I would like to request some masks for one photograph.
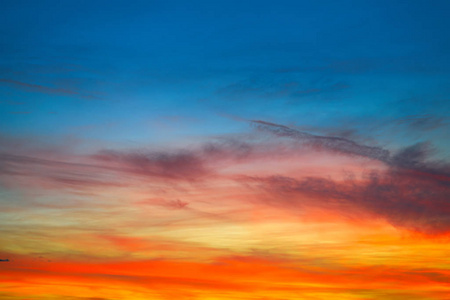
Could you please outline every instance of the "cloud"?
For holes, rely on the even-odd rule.
[[[441,127],[447,126],[449,123],[449,117],[440,117],[429,114],[418,114],[416,115],[409,115],[397,120],[395,124],[402,125],[404,124],[412,128],[410,129],[424,131],[434,130]]]
[[[193,180],[211,174],[212,170],[210,170],[199,156],[192,152],[186,151],[180,151],[175,153],[155,152],[142,153],[136,152],[128,153],[104,150],[92,157],[102,162],[118,166],[123,166],[125,172],[129,172],[140,175],[152,177],[160,177],[170,179],[178,179]]]
[[[218,174],[216,166],[221,163],[228,162],[234,162],[247,159],[252,155],[253,146],[248,143],[233,139],[224,139],[218,142],[209,142],[192,149],[169,150],[164,152],[160,151],[143,150],[139,151],[124,151],[104,150],[92,156],[95,160],[111,167],[118,168],[124,172],[147,177],[156,177],[168,179],[193,181],[203,179],[208,179]]]
[[[208,262],[176,260],[140,260],[108,262],[89,262],[69,260],[46,263],[32,260],[28,256],[0,270],[0,274],[12,286],[4,292],[16,292],[23,286],[29,287],[20,293],[27,293],[30,287],[37,287],[58,299],[71,299],[72,293],[76,295],[89,295],[94,300],[96,296],[116,298],[118,285],[124,291],[133,291],[133,295],[144,298],[156,293],[169,299],[184,299],[187,292],[193,294],[191,299],[218,294],[230,299],[282,299],[294,299],[300,297],[307,299],[332,298],[337,294],[350,297],[364,296],[365,298],[376,299],[400,295],[402,299],[420,299],[415,296],[427,296],[444,295],[449,277],[448,271],[441,269],[415,269],[404,266],[394,268],[385,265],[369,266],[347,266],[335,264],[328,268],[318,265],[315,259],[299,261],[276,257],[235,255],[231,256],[218,257]],[[57,280],[59,287],[73,287],[75,282],[78,289],[58,289],[55,294],[55,288],[41,283]],[[406,292],[412,283],[420,292]],[[31,267],[34,272],[28,272]]]
[[[295,92],[301,85],[299,82],[293,80],[289,81],[283,80],[277,80],[262,78],[252,78],[232,83],[221,88],[216,91],[218,95],[237,100],[242,99],[242,97],[249,97],[253,96],[261,98],[275,98],[280,97],[287,96]]]
[[[5,100],[7,101],[0,101],[0,104],[2,104],[10,106],[20,106],[24,104],[24,102],[10,101],[9,101]]]
[[[353,74],[364,73],[376,69],[380,67],[380,62],[373,59],[351,59],[349,60],[338,60],[325,64],[319,64],[306,67],[293,66],[275,69],[272,71],[275,73],[298,73],[316,71],[336,73],[348,73]]]
[[[258,120],[250,121],[259,131],[268,132],[278,137],[286,137],[310,146],[314,148],[335,152],[347,155],[363,157],[379,161],[392,168],[412,170],[423,173],[422,176],[435,176],[436,178],[440,176],[443,181],[450,181],[450,164],[442,161],[431,161],[429,158],[432,148],[429,143],[418,143],[404,148],[395,153],[381,147],[363,145],[352,140],[346,138],[330,136],[320,136],[301,131],[282,125]]]
[[[398,174],[408,174],[417,178],[434,181],[448,187],[450,184],[450,164],[445,161],[434,161],[429,158],[433,150],[431,144],[427,143],[417,143],[415,144],[401,149],[391,157],[387,163],[391,168],[394,171]]]
[[[150,198],[152,199],[141,200],[143,201],[138,201],[137,204],[148,205],[154,205],[166,207],[172,209],[185,209],[190,204],[187,202],[183,201],[179,199],[171,200],[167,200],[159,198],[153,199],[155,198]]]
[[[21,115],[25,114],[29,114],[32,112],[26,111],[12,111],[14,112],[10,112],[10,114],[23,114]]]
[[[294,91],[291,95],[294,97],[301,97],[319,94],[324,93],[335,92],[343,90],[350,88],[350,85],[342,82],[332,84],[328,85],[325,85],[317,88],[313,88],[302,90],[298,90]]]
[[[307,177],[300,179],[281,176],[273,176],[261,178],[255,177],[248,177],[246,182],[255,183],[263,190],[271,194],[268,204],[300,212],[308,211],[309,208],[317,208],[334,212],[339,215],[353,219],[366,218],[383,218],[395,226],[428,234],[441,234],[450,232],[450,185],[441,183],[413,173],[390,171],[384,172],[371,172],[364,178],[357,180],[338,181],[321,177]]]
[[[140,184],[148,179],[159,182],[158,186],[170,189],[174,194],[154,194],[151,199],[163,199],[144,203],[201,214],[192,200],[173,190],[173,184],[184,183],[209,182],[213,188],[218,181],[229,181],[231,187],[242,191],[241,183],[252,184],[262,191],[269,192],[271,201],[259,196],[258,201],[292,210],[297,207],[330,210],[344,216],[355,217],[382,218],[399,227],[431,234],[445,233],[450,231],[450,174],[450,166],[446,161],[431,161],[432,146],[426,142],[409,146],[392,153],[384,148],[364,145],[347,138],[316,135],[281,125],[262,121],[250,121],[259,132],[259,137],[255,134],[252,139],[239,136],[221,139],[186,149],[159,151],[148,150],[126,151],[103,150],[88,156],[65,155],[61,153],[49,156],[34,157],[22,154],[10,154],[11,150],[0,154],[0,175],[3,183],[21,184],[44,183],[53,188],[71,188],[75,190],[128,186],[140,191]],[[372,160],[382,167],[357,180],[338,181],[335,177],[320,176],[321,172],[308,173],[314,165],[292,162],[299,158],[298,154],[313,152],[318,149],[323,151],[321,155],[327,156],[331,153],[347,156],[344,167],[354,158]],[[286,163],[290,166],[281,166],[276,163]],[[224,193],[219,188],[217,193]]]
[[[110,150],[103,150],[91,155],[77,155],[69,152],[65,149],[56,148],[44,150],[33,147],[27,141],[0,136],[0,139],[4,141],[0,150],[0,182],[3,186],[11,188],[20,186],[29,188],[33,187],[58,189],[63,188],[69,188],[73,190],[100,189],[107,187],[139,186],[138,182],[150,178],[160,181],[164,181],[164,186],[173,184],[178,181],[185,182],[192,182],[211,179],[218,176],[218,166],[247,159],[252,151],[252,147],[246,143],[231,139],[205,143],[194,148],[162,151],[146,150],[135,151],[131,150],[118,151]],[[184,202],[173,202],[170,206],[181,208]]]
[[[63,161],[57,160],[50,157],[49,159],[18,154],[20,155],[4,152],[0,154],[0,178],[2,183],[8,185],[17,185],[24,184],[30,187],[34,185],[53,187],[70,187],[78,189],[112,186],[122,186],[114,176],[107,175],[116,171],[104,166],[93,164],[87,161],[79,162],[74,161],[78,157],[66,155]]]
[[[431,149],[429,144],[425,143],[419,143],[402,149],[391,158],[390,163],[391,165],[406,168],[424,168],[425,161]]]
[[[381,162],[387,167],[385,171],[373,171],[363,179],[342,182],[323,177],[312,177],[294,178],[276,175],[264,177],[248,177],[249,182],[258,182],[263,190],[271,192],[272,198],[270,203],[291,209],[295,207],[316,207],[329,210],[351,217],[363,216],[360,212],[366,212],[373,216],[383,218],[396,226],[416,231],[433,234],[450,233],[450,164],[444,161],[434,161],[430,159],[432,148],[429,143],[418,143],[404,148],[394,153],[380,147],[373,147],[360,144],[349,139],[329,136],[319,136],[296,130],[286,126],[262,121],[250,121],[257,129],[282,138],[286,137],[311,147],[318,149],[371,159]]]
[[[409,56],[383,57],[365,57],[346,59],[340,59],[327,62],[323,60],[318,63],[307,66],[291,66],[287,65],[273,69],[272,73],[281,74],[287,74],[311,72],[318,72],[334,74],[364,74],[376,72],[403,73],[436,74],[444,73],[448,71],[448,66],[442,64],[430,63],[430,61],[426,61],[423,56],[407,55]]]
[[[63,95],[70,96],[79,96],[83,98],[90,99],[96,99],[97,97],[90,95],[83,94],[79,92],[67,89],[59,88],[54,88],[41,85],[31,84],[23,82],[10,79],[0,79],[0,84],[11,86],[22,89],[26,91],[35,92],[45,94]]]
[[[330,80],[317,80],[307,84],[303,84],[299,82],[294,78],[287,80],[286,78],[272,79],[261,77],[257,78],[252,78],[235,82],[218,89],[216,92],[217,95],[227,97],[227,99],[238,100],[254,97],[266,99],[273,99],[283,97],[291,97],[295,98],[302,97],[311,96],[326,93],[336,92],[347,89],[351,86],[343,82],[334,82]]]
[[[389,151],[378,147],[372,147],[359,144],[351,140],[339,137],[315,135],[293,129],[286,126],[254,119],[251,123],[253,125],[259,130],[270,133],[279,137],[288,137],[311,146],[330,151],[351,155],[355,155],[385,162],[389,160]]]

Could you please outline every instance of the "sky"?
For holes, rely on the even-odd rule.
[[[0,0],[0,233],[0,298],[8,300],[212,300],[233,299],[244,300],[331,299],[450,300],[450,59],[450,2],[445,0],[223,1],[110,1]]]

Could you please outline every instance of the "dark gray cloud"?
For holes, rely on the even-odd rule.
[[[270,133],[278,137],[286,137],[316,148],[353,156],[363,157],[379,161],[392,168],[397,168],[420,172],[424,176],[441,176],[443,180],[450,181],[450,164],[444,161],[432,161],[429,154],[432,153],[432,146],[428,143],[418,143],[401,149],[395,153],[381,147],[373,146],[367,146],[346,138],[330,136],[320,136],[297,130],[283,125],[257,120],[250,122],[259,130]]]
[[[351,140],[339,137],[314,135],[312,134],[296,130],[289,127],[273,123],[257,120],[255,120],[250,122],[259,130],[271,133],[279,137],[288,137],[312,146],[332,151],[350,155],[355,155],[385,162],[389,160],[389,151],[378,147],[372,147],[359,144]]]
[[[138,151],[129,150],[125,151],[104,150],[88,156],[79,156],[55,150],[50,152],[28,149],[27,142],[0,136],[1,140],[5,142],[0,153],[0,182],[6,186],[45,184],[49,186],[56,187],[79,189],[87,189],[99,187],[118,187],[131,184],[130,177],[134,178],[139,177],[165,180],[166,183],[178,181],[195,181],[207,179],[217,175],[217,165],[226,162],[245,160],[252,154],[253,147],[249,144],[233,139],[223,139],[219,141],[209,142],[192,149],[185,149],[161,151],[144,150]],[[12,153],[15,147],[16,153]]]
[[[214,165],[219,162],[230,161],[236,161],[248,158],[251,154],[253,150],[253,146],[247,143],[231,139],[225,139],[219,142],[214,142],[206,143],[194,149],[188,149],[173,151],[151,151],[147,150],[139,151],[122,151],[104,150],[93,156],[94,159],[115,168],[119,168],[124,172],[131,173],[137,175],[170,179],[188,180],[188,181],[204,179],[217,174]]]
[[[182,151],[174,153],[156,152],[134,152],[129,153],[105,150],[95,155],[94,158],[103,162],[118,166],[125,166],[124,171],[133,173],[139,175],[154,177],[159,177],[171,179],[179,179],[194,180],[205,176],[210,175],[211,171],[205,164],[201,157],[192,152],[186,151]]]
[[[293,178],[277,175],[277,169],[273,170],[272,176],[262,177],[246,177],[244,172],[241,182],[252,183],[262,190],[270,193],[270,204],[292,209],[294,207],[317,207],[334,210],[343,215],[358,217],[364,212],[387,220],[396,226],[428,233],[450,232],[450,165],[445,161],[432,160],[432,146],[427,143],[418,143],[393,152],[381,147],[369,146],[354,141],[349,138],[316,135],[281,125],[262,121],[250,121],[264,135],[250,139],[244,137],[224,138],[188,149],[161,151],[144,150],[136,151],[124,151],[104,150],[90,156],[79,157],[59,154],[53,158],[47,159],[20,154],[11,154],[11,149],[7,152],[0,153],[0,175],[3,182],[16,178],[35,178],[53,183],[56,187],[70,187],[76,189],[82,189],[133,184],[133,180],[125,179],[131,177],[150,178],[156,180],[163,180],[165,184],[180,182],[196,182],[220,176],[222,167],[264,158],[291,155],[296,152],[316,150],[328,151],[352,157],[360,157],[381,162],[386,167],[384,171],[373,172],[358,180],[336,181],[329,178],[312,177],[305,173],[303,178]],[[172,203],[165,201],[164,205],[175,208],[189,208],[185,202],[173,199]]]
[[[363,157],[380,161],[386,165],[387,170],[374,172],[358,181],[352,180],[344,182],[335,181],[328,178],[308,177],[297,179],[275,175],[263,178],[249,177],[250,182],[258,182],[263,189],[270,192],[272,196],[272,204],[284,206],[290,208],[300,206],[318,206],[325,209],[337,210],[341,214],[357,217],[363,211],[385,219],[397,226],[426,233],[441,233],[450,231],[450,164],[445,161],[435,161],[431,160],[432,146],[428,143],[418,143],[404,148],[392,154],[389,150],[378,147],[366,146],[345,138],[314,135],[277,124],[261,121],[251,121],[256,128],[279,137],[286,137],[313,147],[346,155]]]
[[[326,178],[314,177],[306,177],[302,179],[297,179],[280,176],[274,176],[262,178],[254,177],[247,178],[247,182],[256,184],[263,190],[269,193],[268,204],[292,210],[297,209],[299,213],[310,207],[314,207],[334,211],[340,215],[353,219],[362,218],[368,215],[385,219],[395,226],[429,234],[438,234],[450,232],[450,185],[443,185],[436,181],[421,177],[411,173],[391,172],[373,172],[361,180],[352,180],[340,182]]]

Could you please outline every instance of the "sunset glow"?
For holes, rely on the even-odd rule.
[[[0,300],[222,300],[229,299],[256,300],[325,299],[450,300],[450,33],[450,1],[245,1],[57,1],[6,1],[0,4],[0,244]]]

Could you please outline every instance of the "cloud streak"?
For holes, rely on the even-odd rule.
[[[260,188],[270,193],[269,204],[288,209],[295,209],[301,212],[310,208],[318,208],[334,212],[338,215],[345,216],[352,219],[367,218],[383,218],[395,226],[428,234],[442,234],[450,232],[450,186],[443,185],[407,173],[387,172],[389,173],[373,172],[366,179],[343,182],[317,177],[307,177],[300,180],[288,177],[276,176],[261,178],[248,178],[249,182],[258,183]]]
[[[428,157],[431,152],[431,146],[426,143],[418,143],[414,145],[406,147],[393,154],[389,150],[378,147],[363,145],[349,139],[339,137],[315,135],[294,129],[283,125],[257,120],[249,122],[259,130],[270,133],[279,137],[286,137],[315,148],[339,153],[352,156],[357,156],[371,159],[379,161],[390,167],[411,170],[429,174],[439,176],[446,181],[450,181],[450,165],[445,162],[435,162],[429,161]]]
[[[445,284],[449,278],[449,273],[444,270],[429,269],[394,268],[379,266],[342,267],[333,269],[327,269],[309,264],[300,264],[290,260],[255,256],[229,256],[215,258],[211,263],[164,260],[120,261],[113,263],[89,263],[72,261],[47,263],[32,261],[26,256],[18,262],[7,266],[0,273],[12,286],[23,286],[21,279],[26,278],[27,287],[38,287],[42,281],[58,280],[58,287],[72,286],[77,281],[77,290],[65,289],[64,297],[75,296],[77,291],[82,291],[84,295],[93,295],[95,290],[101,289],[104,297],[116,297],[117,290],[111,287],[119,286],[134,291],[133,295],[146,297],[150,294],[169,298],[189,298],[190,294],[198,296],[225,295],[229,298],[250,299],[260,298],[274,300],[301,296],[310,299],[327,298],[337,294],[350,297],[363,295],[373,300],[381,296],[390,297],[401,296],[410,299],[417,293],[409,293],[411,282],[422,291],[422,296],[430,296],[436,299],[445,294],[446,289]],[[19,294],[26,297],[28,288]],[[27,271],[31,264],[33,272]],[[4,291],[10,293],[10,287]]]
[[[68,160],[64,161],[4,153],[0,155],[2,163],[0,170],[4,182],[12,182],[7,177],[26,178],[36,178],[23,184],[46,182],[56,188],[69,187],[75,190],[112,188],[127,186],[139,191],[138,184],[149,179],[170,190],[180,183],[190,183],[207,182],[217,184],[227,182],[234,188],[241,183],[248,183],[272,194],[270,203],[288,210],[297,207],[316,207],[349,217],[358,217],[362,211],[366,217],[383,218],[397,227],[429,234],[442,234],[450,231],[450,183],[450,169],[448,163],[430,160],[430,146],[424,142],[404,148],[392,154],[389,150],[379,147],[367,146],[345,138],[315,135],[285,126],[263,121],[251,121],[258,131],[268,135],[270,142],[258,140],[242,141],[236,138],[202,144],[190,149],[159,151],[146,150],[134,151],[124,151],[104,150],[88,156],[63,156]],[[352,158],[361,158],[383,163],[384,168],[370,172],[366,177],[344,182],[329,178],[327,174],[312,176],[305,168],[292,177],[282,169],[260,166],[265,175],[258,175],[251,169],[268,159],[296,159],[296,152],[313,152],[318,149],[325,152],[335,153]],[[161,199],[162,207],[188,211],[203,211],[195,208],[195,203],[172,191]],[[266,204],[264,196],[258,200]],[[223,172],[224,167],[232,171]],[[280,141],[286,138],[284,146]],[[143,203],[137,199],[134,203]]]
[[[9,79],[0,78],[0,84],[10,86],[24,90],[30,92],[35,92],[45,94],[49,94],[67,96],[78,96],[82,98],[89,99],[96,99],[98,98],[92,95],[87,95],[73,90],[61,88],[54,88],[41,85],[27,83],[15,80]]]
[[[447,162],[439,161],[433,161],[429,160],[430,146],[426,143],[419,143],[402,149],[393,154],[388,150],[378,147],[365,146],[348,139],[336,137],[314,135],[277,124],[261,121],[250,121],[257,129],[284,138],[286,137],[317,149],[335,152],[346,155],[355,156],[371,159],[384,163],[388,169],[384,171],[373,171],[365,178],[343,182],[330,179],[326,177],[313,177],[307,176],[299,179],[276,175],[263,178],[254,177],[250,179],[259,183],[264,190],[270,191],[273,197],[273,204],[288,208],[299,207],[317,207],[334,211],[339,214],[357,218],[361,211],[368,213],[373,216],[384,218],[395,226],[430,234],[440,234],[450,232],[450,166]]]
[[[192,180],[206,176],[211,174],[211,170],[207,168],[201,158],[193,153],[185,151],[174,153],[155,152],[141,153],[124,153],[112,151],[103,151],[93,157],[94,158],[105,163],[118,166],[123,165],[124,169],[132,173],[144,176],[165,178],[170,179],[179,179]]]
[[[349,155],[355,155],[386,162],[389,160],[389,151],[378,147],[373,147],[362,145],[348,139],[337,137],[323,136],[315,135],[293,129],[286,126],[259,120],[249,121],[253,125],[259,130],[274,134],[275,136],[282,137],[288,137],[303,143],[326,150],[333,151]]]

